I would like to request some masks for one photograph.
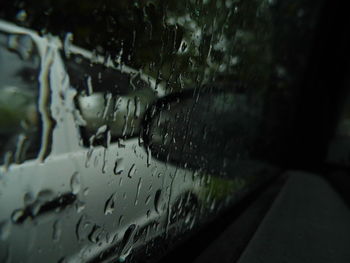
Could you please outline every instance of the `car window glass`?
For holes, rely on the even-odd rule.
[[[16,25],[18,30],[29,29],[42,46],[42,69],[49,73],[51,87],[46,87],[44,110],[46,143],[51,132],[56,147],[49,156],[44,148],[42,162],[28,163],[22,161],[32,155],[30,145],[25,158],[16,159],[20,151],[16,150],[25,137],[36,150],[41,146],[29,135],[31,130],[40,137],[40,122],[35,105],[39,95],[38,74],[39,61],[36,55],[22,57],[22,53],[8,44],[7,36],[1,37],[0,58],[12,56],[1,62],[1,93],[12,92],[16,88],[16,96],[0,96],[0,110],[12,116],[0,115],[1,131],[0,152],[20,163],[14,169],[6,169],[0,183],[0,237],[6,246],[0,246],[0,260],[9,257],[16,262],[125,262],[156,261],[178,243],[234,205],[276,175],[280,161],[287,157],[291,140],[298,96],[310,53],[310,48],[322,1],[251,0],[189,0],[111,1],[101,0],[63,1],[15,2],[0,10],[0,24]],[[19,78],[9,70],[19,71],[19,62],[37,70],[30,81]],[[10,66],[6,66],[9,59],[14,62]],[[20,35],[18,41],[27,43]]]

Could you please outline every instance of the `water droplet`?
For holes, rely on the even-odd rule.
[[[99,157],[97,156],[95,156],[94,161],[93,163],[95,168],[98,167],[99,159]]]
[[[125,232],[121,243],[121,251],[119,257],[119,261],[124,262],[127,257],[130,253],[133,247],[132,244],[133,237],[135,234],[136,226],[135,224],[131,224]]]
[[[102,125],[104,126],[99,127],[96,133],[96,137],[98,137],[105,133],[107,130],[107,125]]]
[[[137,165],[133,164],[130,169],[128,173],[128,177],[131,178],[133,177],[136,172],[136,166]]]
[[[85,188],[83,192],[84,196],[87,196],[89,192],[90,189],[88,187],[86,188]]]
[[[119,175],[123,172],[124,168],[123,166],[122,168],[122,158],[121,160],[120,158],[116,160],[115,163],[113,170],[113,172],[115,175]]]
[[[147,147],[147,152],[146,150],[147,154],[147,166],[148,168],[151,164],[151,160],[152,156],[151,155],[151,151],[149,147]]]
[[[106,165],[108,161],[107,158],[107,148],[104,148],[103,151],[103,160],[102,169],[102,173],[105,173],[106,171]]]
[[[77,213],[79,213],[84,210],[86,206],[85,203],[85,202],[78,200],[77,200],[75,205]]]
[[[95,48],[92,52],[91,61],[91,63],[97,63],[99,59],[99,57],[96,49]]]
[[[145,204],[148,205],[151,199],[151,195],[148,195],[145,201]]]
[[[117,241],[118,237],[118,233],[115,233],[112,239],[111,243],[113,243]]]
[[[31,192],[27,192],[27,194],[26,192],[23,198],[24,204],[26,206],[27,206],[31,204],[32,202],[33,204],[34,199],[33,194]]]
[[[71,53],[71,49],[70,51],[72,45],[73,39],[73,34],[71,32],[67,32],[69,33],[66,33],[64,40],[64,52],[66,56],[67,57],[69,58]]]
[[[10,50],[17,50],[19,46],[18,37],[17,35],[11,35],[8,37],[7,46]]]
[[[61,222],[57,220],[57,221],[54,222],[53,227],[53,231],[52,238],[54,242],[58,242],[60,240],[62,232],[62,229]]]
[[[92,80],[91,76],[87,76],[85,82],[86,80],[87,94],[89,96],[91,96],[93,93],[93,89]]]
[[[0,240],[4,241],[5,240],[9,237],[11,230],[11,222],[8,220],[4,221],[3,220],[0,224]]]
[[[119,138],[117,141],[119,149],[120,148],[125,148],[125,144],[123,139]]]
[[[45,190],[41,190],[38,194],[37,197],[37,201],[44,202],[51,200],[54,196],[54,195],[53,191],[48,189],[43,189]]]
[[[80,126],[84,127],[88,124],[87,123],[83,117],[81,113],[78,109],[75,109],[73,112],[74,118],[76,122],[77,125]],[[79,143],[82,147],[84,144],[83,140],[81,139],[79,142]]]
[[[16,146],[15,157],[15,161],[16,163],[20,163],[26,158],[25,153],[26,147],[26,143],[28,139],[24,134],[20,134],[18,137]]]
[[[239,62],[239,57],[238,56],[234,56],[232,57],[231,57],[230,61],[230,65],[233,66],[237,65]]]
[[[8,48],[15,51],[20,55],[21,59],[25,60],[29,59],[34,49],[34,45],[33,41],[31,37],[25,34],[21,35],[13,35],[9,36],[8,41]]]
[[[140,116],[141,108],[140,101],[139,97],[135,96],[134,101],[135,105],[134,116],[137,120]]]
[[[115,208],[115,194],[112,194],[107,200],[105,204],[104,211],[104,213],[105,215],[112,214]]]
[[[42,203],[38,201],[37,201],[32,205],[30,210],[33,216],[37,216],[40,210]]]
[[[16,210],[12,213],[11,218],[12,222],[16,223],[21,221],[22,216],[23,218],[24,213],[23,209],[18,209]]]
[[[103,230],[101,227],[95,224],[93,228],[88,237],[89,241],[93,243],[98,243],[101,239],[101,237]]]
[[[12,154],[13,156],[12,152],[8,151],[7,151],[4,156],[4,161],[3,168],[4,166],[4,171],[7,172],[10,165],[12,158]]]
[[[118,222],[118,226],[121,226],[122,222],[123,224],[124,217],[122,214],[119,218]]]
[[[105,105],[102,116],[103,119],[107,119],[109,111],[110,111],[111,107],[112,95],[111,93],[107,93],[105,97]]]
[[[188,45],[186,41],[187,40],[182,40],[182,41],[179,47],[178,52],[181,53],[186,53],[188,50]]]
[[[137,186],[137,191],[136,193],[134,205],[136,206],[138,202],[140,191],[142,184],[142,178],[139,178]]]
[[[104,65],[107,67],[112,67],[113,66],[113,62],[111,56],[112,55],[107,55],[104,60]]]
[[[70,182],[71,190],[73,194],[78,194],[81,188],[80,176],[78,172],[75,172],[72,176]]]
[[[75,232],[77,240],[80,241],[82,239],[82,235],[81,233],[83,230],[86,219],[86,215],[82,215],[79,219],[76,225]]]
[[[161,195],[161,189],[158,189],[155,194],[154,204],[155,208],[155,210],[158,214],[160,210],[160,205],[161,201],[160,203]]]
[[[90,164],[90,162],[93,152],[94,148],[91,147],[88,151],[87,154],[85,165],[86,168],[89,168]]]

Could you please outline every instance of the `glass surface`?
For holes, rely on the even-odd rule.
[[[284,142],[293,118],[295,101],[306,65],[314,29],[322,2],[256,0],[252,1],[223,0],[183,1],[47,1],[6,2],[0,12],[0,65],[1,83],[0,110],[0,152],[6,160],[0,168],[0,261],[11,262],[137,262],[139,254],[156,259],[180,239],[216,217],[220,212],[232,206],[277,172],[273,164],[286,151]],[[25,57],[16,49],[8,47],[9,39],[30,42],[34,51]],[[21,68],[29,69],[22,74],[14,74]],[[22,140],[29,143],[22,152]]]

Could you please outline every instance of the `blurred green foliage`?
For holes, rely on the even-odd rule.
[[[235,80],[255,86],[259,83],[259,90],[263,89],[270,73],[271,55],[271,18],[268,1],[262,0],[243,1],[235,0],[158,0],[138,1],[120,0],[116,1],[104,0],[69,1],[65,0],[55,1],[51,0],[18,2],[13,5],[12,18],[21,10],[25,10],[27,16],[26,20],[21,23],[37,30],[43,34],[47,33],[58,34],[63,38],[67,32],[72,32],[74,36],[74,43],[92,50],[96,49],[100,53],[111,56],[115,61],[120,61],[132,67],[140,69],[161,81],[165,82],[171,90],[177,90],[181,87],[190,88],[217,80]]]

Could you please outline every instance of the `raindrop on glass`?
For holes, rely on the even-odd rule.
[[[0,222],[0,240],[4,241],[5,240],[9,237],[11,230],[11,222],[8,220]]]
[[[131,178],[133,177],[136,172],[136,168],[135,164],[133,164],[130,169],[128,173],[128,177]]]
[[[115,162],[113,170],[113,172],[115,175],[119,175],[123,172],[124,168],[122,166],[122,159],[117,159]]]
[[[115,194],[112,194],[107,200],[105,204],[104,211],[104,213],[105,215],[112,214],[115,208]]]
[[[57,220],[57,221],[54,222],[53,227],[53,231],[52,238],[54,242],[58,242],[60,240],[62,232],[62,229],[61,222]]]
[[[69,33],[66,33],[64,40],[64,52],[66,56],[67,57],[69,58],[70,56],[72,43],[73,41],[73,34],[71,32],[67,32]]]
[[[79,173],[77,172],[75,172],[72,176],[70,182],[71,190],[73,194],[75,194],[79,193],[80,189],[81,189],[81,185]]]
[[[155,194],[154,204],[155,208],[155,210],[158,214],[160,210],[160,205],[161,201],[160,203],[161,195],[161,189],[158,189]]]

